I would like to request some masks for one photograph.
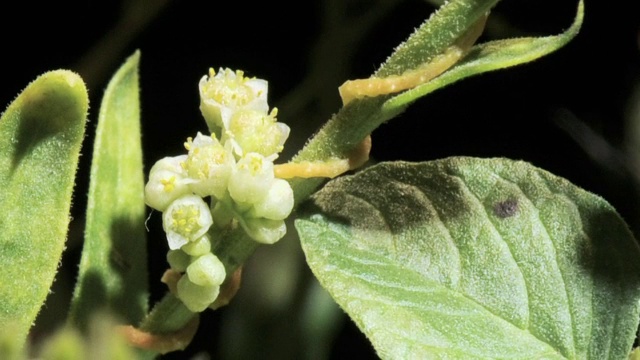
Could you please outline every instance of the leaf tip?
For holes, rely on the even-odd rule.
[[[139,64],[141,55],[141,51],[137,48],[125,61],[122,67],[122,68],[133,69],[137,69]]]
[[[86,94],[87,90],[84,81],[79,74],[75,72],[70,70],[61,69],[47,72],[37,78],[34,82],[40,80],[58,84],[63,85],[71,89],[75,92],[81,92]]]

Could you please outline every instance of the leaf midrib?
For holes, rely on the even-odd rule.
[[[447,175],[457,179],[467,193],[470,194],[477,203],[484,211],[485,223],[490,224],[496,234],[498,234],[499,239],[509,250],[511,257],[519,271],[527,290],[527,297],[528,319],[532,313],[531,308],[529,281],[524,275],[520,266],[514,255],[509,243],[505,241],[503,236],[493,222],[488,213],[485,205],[474,192],[471,191],[462,177],[457,174],[447,172]],[[452,237],[449,229],[443,221],[441,215],[427,194],[419,187],[415,185],[398,181],[397,179],[390,178],[384,174],[377,174],[382,178],[389,182],[398,184],[412,189],[428,202],[429,207],[434,211],[435,219],[441,227],[445,229],[459,255],[460,251],[457,244]],[[434,282],[453,292],[461,294],[466,299],[478,305],[495,317],[503,320],[518,329],[525,331],[540,342],[551,346],[557,354],[565,357],[557,348],[530,331],[529,325],[525,329],[521,328],[511,321],[500,316],[462,291]],[[554,258],[556,262],[556,266],[559,272],[563,282],[566,304],[569,305],[569,297],[567,292],[565,276],[560,265],[558,260],[557,249],[553,241],[545,224],[541,221],[539,215],[536,218],[545,230],[545,238],[554,250]],[[531,208],[538,213],[538,209],[534,206],[532,201],[524,192],[518,184],[508,180],[498,174],[493,172],[497,179],[502,180],[515,186],[523,197],[531,204]],[[346,195],[353,197],[368,204],[373,209],[381,215],[386,224],[389,224],[382,211],[369,201],[355,194],[344,191]],[[575,332],[576,330],[573,315],[566,307],[563,310],[568,313],[571,320],[573,353],[576,354]],[[405,271],[409,270],[423,279],[425,275],[410,268],[399,266]],[[547,187],[548,193],[553,194],[553,193]],[[369,251],[364,251],[374,255],[376,254]],[[346,257],[343,253],[340,257]],[[366,278],[361,279],[368,281]]]
[[[523,329],[517,326],[510,321],[498,315],[484,305],[469,297],[464,293],[450,288],[438,282],[429,280],[420,273],[411,268],[408,268],[401,265],[383,261],[380,261],[375,264],[386,264],[390,266],[412,274],[429,287],[442,289],[446,292],[450,292],[460,296],[470,303],[480,308],[480,309],[494,318],[504,322],[515,328],[518,332],[522,332],[529,335],[540,343],[545,345],[551,350],[553,354],[566,358],[565,356],[558,352],[558,350],[550,344],[538,338],[527,329]],[[341,272],[347,276],[358,278],[369,284],[376,284],[369,278],[362,274],[350,272],[346,269],[341,267],[332,267],[333,271],[337,271]],[[354,260],[369,267],[370,263],[358,261],[358,258],[354,258],[347,256],[347,252],[339,252],[332,255],[334,256],[352,261]],[[370,255],[370,258],[380,258],[378,254],[367,249],[357,248],[351,248],[355,251]],[[392,285],[383,284],[383,286],[413,292],[413,289],[390,283]],[[371,301],[379,303],[388,303],[382,301],[382,296],[370,299],[358,296],[363,301]],[[390,299],[388,304],[397,306],[398,302]],[[436,312],[432,309],[426,309],[429,311]],[[314,223],[315,227],[319,225]],[[328,229],[329,233],[333,231]]]

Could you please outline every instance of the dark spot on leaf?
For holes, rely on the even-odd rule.
[[[508,199],[504,201],[499,202],[494,205],[494,212],[496,216],[503,219],[509,217],[513,216],[517,213],[518,209],[518,201],[515,199]]]

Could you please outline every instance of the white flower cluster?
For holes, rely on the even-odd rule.
[[[226,275],[223,264],[211,251],[211,236],[215,236],[215,226],[220,229],[235,221],[258,243],[273,244],[286,234],[284,219],[291,213],[293,206],[293,193],[288,181],[274,177],[274,162],[289,134],[289,126],[276,121],[277,109],[269,110],[267,102],[267,84],[265,80],[245,77],[242,71],[222,69],[217,73],[211,68],[209,76],[204,76],[199,83],[201,101],[200,108],[212,135],[197,134],[195,139],[189,138],[185,144],[188,154],[160,159],[152,168],[145,189],[145,201],[151,207],[163,212],[163,224],[170,250],[167,257],[172,269],[184,274],[177,283],[177,295],[189,309],[195,312],[203,311],[216,299]],[[205,202],[204,198],[210,198],[210,203]]]

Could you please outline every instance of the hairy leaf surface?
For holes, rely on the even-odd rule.
[[[84,244],[77,284],[71,308],[71,319],[84,330],[96,311],[107,309],[132,325],[141,321],[147,310],[147,270],[144,191],[144,181],[141,144],[138,76],[139,52],[135,52],[118,70],[107,87],[100,109],[93,154]]]
[[[320,281],[368,337],[382,358],[555,358],[624,359],[630,351],[638,322],[640,291],[639,248],[624,222],[606,201],[573,185],[567,181],[523,162],[501,159],[478,159],[461,157],[416,164],[400,162],[379,164],[356,175],[332,181],[312,198],[307,218],[296,222],[308,263]]]
[[[0,265],[2,272],[0,279],[0,338],[9,337],[18,344],[22,343],[50,289],[63,251],[70,218],[69,214],[72,192],[88,109],[88,95],[82,79],[76,74],[69,71],[60,70],[46,73],[36,79],[17,97],[0,118],[0,234]]]

